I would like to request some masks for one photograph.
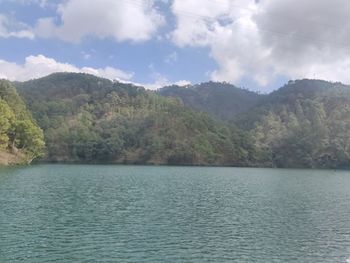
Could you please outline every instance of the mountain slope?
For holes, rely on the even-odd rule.
[[[237,115],[247,111],[253,107],[265,96],[246,90],[239,88],[227,83],[207,82],[198,85],[182,87],[176,85],[165,87],[159,90],[158,93],[163,96],[180,98],[185,105],[194,109],[202,111],[207,113],[214,117],[230,121],[234,120]]]
[[[238,126],[250,132],[257,150],[260,163],[280,167],[317,167],[321,168],[338,167],[350,167],[350,86],[318,80],[300,80],[298,81],[291,81],[285,86],[269,95],[257,106],[240,118]]]
[[[161,95],[181,98],[184,104],[195,109],[207,112],[211,115],[228,121],[247,133],[254,143],[256,154],[253,159],[261,166],[292,167],[318,167],[322,168],[333,167],[350,167],[350,106],[350,87],[339,83],[335,83],[319,80],[304,80],[290,81],[290,82],[278,90],[267,95],[260,95],[240,89],[228,84],[210,82],[194,86],[183,87],[173,86],[164,88],[159,91]]]
[[[200,164],[247,165],[250,161],[253,150],[249,137],[223,123],[215,122],[205,114],[197,112],[185,107],[176,99],[162,97],[141,87],[115,82],[85,74],[63,73],[56,73],[44,78],[15,84],[44,132],[48,152],[45,160],[52,161],[77,162],[143,163],[168,164]]]
[[[46,161],[79,162],[94,162],[160,164],[219,165],[257,166],[272,167],[300,167],[327,168],[350,167],[350,86],[317,80],[307,80],[291,81],[283,87],[268,95],[259,95],[224,84],[211,83],[185,88],[174,86],[164,88],[157,92],[148,91],[141,87],[115,82],[85,74],[57,73],[44,78],[15,84],[37,122],[44,131],[47,148]],[[213,121],[212,116],[218,116]],[[230,120],[225,122],[219,119]]]
[[[44,147],[43,135],[42,131],[33,120],[25,105],[17,93],[15,89],[8,81],[0,80],[0,164],[3,165],[16,164],[29,163],[34,159],[42,155]]]

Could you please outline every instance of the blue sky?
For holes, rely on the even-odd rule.
[[[350,60],[347,47],[341,45],[350,41],[348,16],[350,6],[346,0],[338,0],[331,6],[322,0],[299,1],[255,0],[87,0],[0,0],[0,77],[16,80],[24,80],[43,76],[55,71],[86,72],[109,78],[141,84],[153,89],[174,83],[182,84],[209,81],[225,81],[254,90],[268,92],[281,86],[290,79],[303,78],[319,78],[335,81],[349,82]],[[327,17],[329,13],[337,16],[330,25]],[[343,32],[341,39],[334,27]],[[306,13],[302,18],[297,14]],[[333,36],[336,41],[329,41]]]

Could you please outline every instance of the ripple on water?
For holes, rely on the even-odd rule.
[[[0,170],[0,262],[218,262],[350,262],[350,172],[223,168],[164,167],[124,166],[41,165],[25,168]]]

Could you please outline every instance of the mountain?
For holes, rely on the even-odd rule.
[[[273,167],[336,168],[350,168],[350,86],[319,80],[303,80],[291,81],[278,90],[266,95],[261,95],[237,88],[229,84],[211,82],[186,87],[170,86],[155,92],[146,90],[142,87],[116,82],[86,74],[68,73],[56,73],[40,79],[14,83],[31,113],[27,112],[23,103],[10,83],[4,82],[17,100],[13,102],[2,94],[2,116],[10,116],[2,123],[14,123],[11,118],[21,121],[27,120],[36,132],[26,134],[27,139],[33,134],[32,143],[40,140],[40,129],[35,126],[35,122],[43,129],[46,145],[46,153],[42,160],[58,162],[167,164],[248,166]],[[3,124],[5,132],[2,132],[3,149],[8,152],[15,149],[32,149],[19,137],[13,138],[12,128]],[[24,127],[17,124],[13,127]]]
[[[255,151],[254,161],[261,166],[278,167],[311,167],[318,168],[341,167],[350,167],[350,117],[350,87],[346,85],[319,80],[305,80],[290,81],[280,89],[267,95],[261,95],[245,90],[237,88],[230,84],[210,82],[198,85],[182,87],[176,86],[171,86],[161,89],[158,94],[169,97],[180,98],[185,105],[194,109],[206,112],[212,116],[225,120],[239,128],[251,137]]]
[[[44,147],[43,134],[42,130],[37,125],[30,114],[27,110],[25,105],[10,82],[4,80],[0,80],[0,165],[22,164],[29,163],[36,158],[42,156]]]
[[[242,115],[237,122],[237,126],[249,132],[254,141],[258,161],[268,166],[287,167],[302,167],[325,168],[350,167],[350,86],[319,80],[306,80],[291,81],[283,87],[267,96],[256,106],[248,112]]]
[[[196,85],[190,85],[183,87],[175,85],[162,88],[158,92],[161,96],[180,98],[184,105],[207,113],[214,117],[229,121],[233,120],[240,114],[247,111],[255,106],[259,101],[266,96],[254,92],[239,88],[227,83],[211,82],[207,82]]]
[[[186,107],[177,99],[164,97],[138,86],[111,81],[86,74],[68,73],[56,73],[40,79],[14,83],[39,125],[44,131],[47,153],[44,160],[62,162],[93,162],[157,164],[226,165],[247,165],[251,162],[254,151],[250,136],[220,121],[215,121],[206,114]]]

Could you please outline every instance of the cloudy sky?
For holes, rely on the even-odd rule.
[[[201,82],[210,80],[225,81],[254,90],[266,92],[277,88],[290,79],[315,78],[350,83],[350,0],[165,0],[0,0],[0,78],[7,78],[11,80],[24,80],[40,77],[57,71],[86,72],[112,79],[143,84],[150,88],[155,88],[172,83],[184,84]]]

